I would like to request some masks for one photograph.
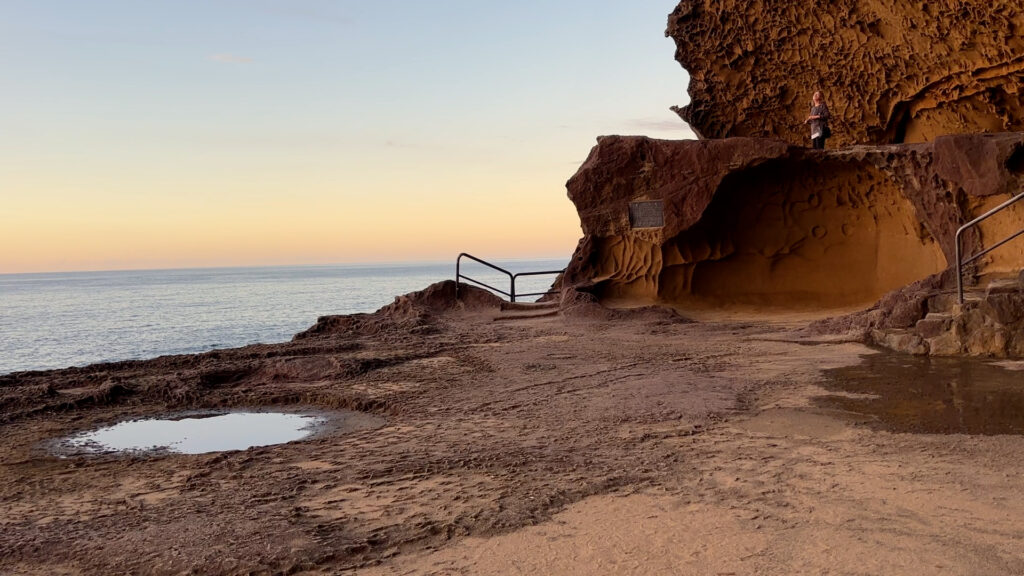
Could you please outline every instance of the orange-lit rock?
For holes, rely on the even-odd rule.
[[[691,73],[690,104],[677,112],[704,138],[741,136],[778,137],[794,143],[805,143],[809,135],[803,124],[814,89],[822,90],[834,116],[832,144],[923,142],[947,134],[1024,130],[1024,4],[1016,0],[840,0],[828,2],[740,2],[736,0],[682,0],[669,18],[666,34],[677,42],[676,59]]]
[[[697,141],[668,141],[637,137],[603,137],[568,185],[568,194],[579,212],[584,236],[565,275],[564,286],[588,292],[605,302],[626,301],[632,304],[663,303],[680,308],[750,306],[789,309],[867,307],[886,294],[944,271],[955,258],[954,236],[956,229],[983,209],[1006,198],[1024,182],[1024,134],[944,136],[931,143],[853,147],[839,151],[816,152],[771,139],[738,138]],[[1024,226],[1024,206],[1005,214],[1004,221],[966,236],[966,250],[999,240],[1004,230]],[[999,256],[985,260],[978,272],[1020,268],[1024,260],[1023,242],[1006,246]],[[644,202],[646,209],[662,208],[662,225],[639,228],[630,218],[630,204]],[[905,314],[909,323],[921,318],[923,299]]]

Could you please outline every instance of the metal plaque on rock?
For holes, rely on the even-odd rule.
[[[642,201],[629,203],[629,219],[631,228],[655,228],[664,226],[663,201]]]

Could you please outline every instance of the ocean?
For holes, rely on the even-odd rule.
[[[322,315],[372,312],[393,301],[395,296],[422,289],[435,282],[455,278],[455,262],[376,265],[355,265],[14,274],[0,275],[0,374],[26,370],[54,369],[103,362],[202,352],[251,344],[283,342],[310,326]],[[494,261],[513,272],[563,269],[568,259]],[[509,280],[465,259],[462,273],[507,291]],[[519,293],[546,291],[554,276],[519,278],[516,288]]]

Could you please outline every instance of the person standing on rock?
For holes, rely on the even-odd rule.
[[[812,105],[808,116],[804,123],[810,125],[812,143],[814,149],[823,150],[825,147],[825,140],[832,135],[828,124],[830,113],[827,106],[824,101],[821,91],[814,91],[812,98]]]

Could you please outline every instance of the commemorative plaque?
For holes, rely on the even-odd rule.
[[[664,226],[664,222],[663,201],[651,201],[631,202],[629,205],[629,219],[631,228],[655,228]]]

